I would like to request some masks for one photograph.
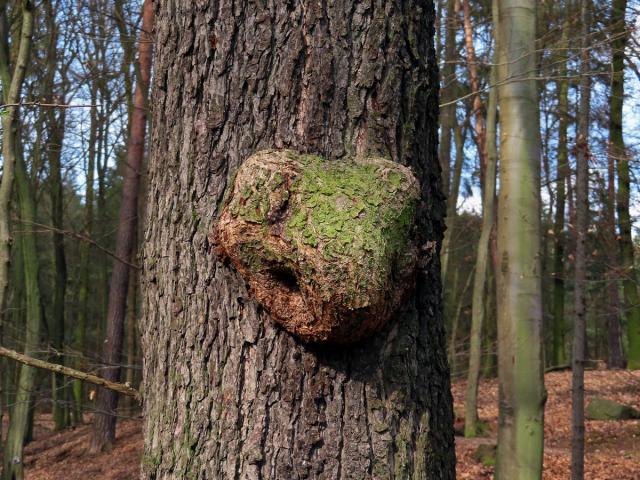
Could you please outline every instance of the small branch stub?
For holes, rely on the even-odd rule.
[[[285,330],[308,342],[352,343],[370,335],[386,323],[413,289],[418,255],[415,228],[416,211],[420,198],[419,183],[408,167],[380,158],[351,158],[329,161],[316,156],[287,151],[268,150],[255,153],[242,164],[231,186],[211,238],[217,255],[228,259],[246,280],[254,297]]]

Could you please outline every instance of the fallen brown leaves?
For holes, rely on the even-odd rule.
[[[56,433],[52,432],[53,424],[49,415],[38,415],[35,424],[35,440],[25,448],[25,462],[26,480],[133,480],[139,478],[142,451],[141,419],[128,419],[118,423],[116,443],[112,451],[95,455],[89,453],[90,424]]]
[[[621,421],[586,421],[586,447],[585,478],[592,480],[636,480],[640,478],[640,420]],[[571,372],[554,372],[544,376],[548,397],[545,413],[545,437],[544,478],[550,480],[570,478],[571,434]],[[482,381],[479,390],[479,415],[481,420],[489,425],[490,432],[487,438],[469,439],[456,436],[457,479],[493,479],[493,467],[482,466],[472,459],[472,454],[480,443],[496,442],[498,407],[497,379]],[[602,396],[640,409],[640,372],[618,371],[587,371],[585,377],[587,403],[593,396]],[[453,383],[454,406],[457,413],[463,412],[466,383],[461,381]]]
[[[130,419],[119,423],[117,444],[112,452],[92,457],[88,450],[90,425],[58,433],[52,433],[50,416],[42,415],[36,420],[36,440],[26,448],[27,480],[50,480],[63,478],[67,480],[122,480],[139,478],[142,450],[141,420]],[[640,420],[624,421],[586,421],[586,465],[585,478],[592,480],[640,480]],[[549,480],[569,479],[571,434],[570,424],[571,406],[571,372],[555,372],[545,375],[548,398],[545,417],[545,434],[544,479]],[[489,436],[474,439],[456,438],[457,460],[457,478],[461,480],[493,479],[493,467],[482,466],[471,458],[479,444],[496,442],[498,406],[497,380],[482,381],[479,391],[479,414],[482,421],[488,424]],[[602,396],[640,409],[640,372],[616,371],[588,371],[586,375],[586,401],[595,396]],[[456,412],[463,412],[465,382],[455,382],[452,387]],[[461,425],[459,418],[456,426]]]

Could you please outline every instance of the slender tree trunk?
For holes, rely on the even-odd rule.
[[[457,360],[457,342],[459,326],[459,315],[456,315],[454,305],[458,303],[458,297],[453,295],[458,291],[453,289],[449,294],[444,293],[443,297],[445,304],[444,308],[446,321],[449,325],[446,325],[449,327],[448,350],[447,348],[448,358],[451,374],[454,378],[458,373]],[[459,269],[456,269],[453,273],[453,278],[449,280],[449,285],[458,285]]]
[[[456,308],[452,311],[453,315],[451,333],[448,354],[449,352],[449,362],[452,374],[454,377],[458,372],[457,352],[456,345],[462,311],[466,294],[470,287],[473,277],[474,270],[472,269],[468,274],[465,282],[456,297]],[[455,272],[455,282],[457,285],[457,279],[458,271]]]
[[[495,213],[496,174],[498,155],[496,141],[497,87],[492,87],[489,94],[485,136],[482,145],[478,133],[478,148],[484,148],[486,161],[483,194],[483,212],[481,232],[477,250],[472,306],[472,321],[470,337],[470,343],[469,366],[465,404],[465,437],[475,437],[478,432],[477,395],[482,356],[482,337],[483,325],[486,315],[485,307],[486,303],[491,233],[493,228]],[[491,85],[496,84],[496,61],[494,60],[490,76]],[[468,0],[465,0],[465,18],[468,12]],[[489,288],[489,294],[493,290]],[[465,30],[467,21],[465,19]]]
[[[268,315],[249,297],[243,280],[211,252],[207,239],[230,175],[254,151],[265,148],[290,148],[338,161],[345,155],[381,155],[413,167],[421,181],[424,202],[418,231],[439,244],[443,230],[444,207],[437,150],[437,69],[433,44],[433,2],[389,0],[373,4],[354,0],[243,5],[227,0],[215,4],[179,0],[157,6],[157,55],[153,96],[154,114],[146,236],[142,324],[144,361],[145,453],[142,478],[405,479],[451,479],[455,478],[451,402],[441,310],[437,248],[418,274],[416,295],[407,300],[406,309],[374,337],[348,347],[305,345],[274,325]]]
[[[442,178],[443,190],[446,195],[450,195],[450,172],[452,131],[456,124],[456,106],[454,102],[457,84],[455,73],[456,51],[457,17],[455,10],[455,6],[456,0],[446,0],[444,61],[442,66],[441,73],[442,90],[441,93],[441,103],[445,104],[440,111],[440,131],[439,158],[442,170]]]
[[[457,205],[461,180],[462,171],[464,166],[464,140],[465,136],[462,132],[463,128],[459,125],[453,126],[454,141],[456,148],[456,156],[453,168],[449,195],[447,198],[446,230],[442,246],[442,277],[445,289],[445,307],[450,311],[451,302],[446,299],[450,298],[455,300],[456,296],[448,288],[455,288],[455,284],[451,283],[450,278],[452,265],[449,260],[453,243],[453,235],[455,232],[455,227],[457,215]]]
[[[575,307],[572,366],[572,451],[571,474],[572,480],[582,480],[584,476],[584,368],[586,337],[586,239],[588,230],[589,214],[588,196],[589,174],[588,170],[589,152],[590,93],[591,85],[589,73],[591,52],[589,48],[590,14],[591,3],[587,0],[581,0],[581,9],[580,20],[581,24],[580,87],[580,101],[577,130],[576,149],[576,242],[574,295]]]
[[[31,187],[20,151],[18,151],[16,160],[16,184],[18,196],[20,218],[24,225],[24,230],[21,236],[23,258],[26,299],[26,320],[23,327],[25,331],[24,351],[25,355],[35,357],[39,349],[39,341],[41,321],[41,299],[38,281],[38,251],[32,225],[35,220],[35,204]],[[18,386],[14,405],[11,411],[9,427],[4,452],[2,480],[19,480],[23,478],[23,447],[25,439],[29,438],[33,395],[36,377],[36,372],[31,366],[21,366],[19,370]]]
[[[495,306],[496,295],[495,276],[493,265],[491,263],[487,269],[487,293],[485,297],[485,320],[483,323],[483,348],[482,371],[482,376],[486,378],[494,377],[496,373],[496,333]]]
[[[535,41],[536,37],[536,2],[532,0],[498,0],[497,25],[498,69],[500,124],[500,195],[498,215],[498,253],[500,264],[498,275],[498,336],[500,404],[496,478],[503,480],[540,479],[542,472],[545,392],[544,388],[541,340],[542,311],[541,300],[540,229],[540,158],[538,128],[539,119],[538,98],[535,80],[531,80],[531,73],[536,71]]]
[[[79,247],[80,255],[78,290],[78,311],[76,323],[74,330],[74,344],[77,356],[75,366],[79,371],[84,369],[84,356],[86,349],[86,327],[88,312],[89,284],[89,274],[91,247],[90,242],[81,242]],[[86,176],[85,199],[84,222],[83,235],[88,238],[92,237],[94,218],[93,212],[94,202],[94,183],[97,133],[98,124],[97,113],[92,107],[90,117],[90,127],[88,151],[88,158]],[[79,424],[83,423],[83,408],[82,383],[78,380],[74,380],[73,387],[74,402],[73,417],[74,423]],[[94,83],[91,88],[91,100],[94,105],[97,99],[97,91]]]
[[[640,369],[640,295],[638,291],[638,278],[634,261],[634,250],[631,232],[631,218],[629,209],[630,191],[630,176],[629,157],[626,151],[623,136],[622,123],[624,92],[624,53],[628,36],[626,29],[625,16],[627,0],[614,0],[612,4],[612,23],[611,34],[613,39],[611,43],[612,53],[612,66],[609,127],[609,144],[610,154],[616,158],[618,178],[617,209],[623,285],[627,315],[628,359],[628,369]]]
[[[124,84],[124,91],[127,102],[127,109],[128,113],[127,120],[127,126],[130,126],[133,113],[133,79],[130,70],[133,63],[134,65],[134,37],[130,34],[124,9],[124,0],[114,0],[113,4],[114,8],[114,16],[120,39],[120,45],[123,51],[123,56],[121,64],[121,73]]]
[[[123,195],[116,244],[116,257],[130,262],[137,230],[139,181],[143,164],[147,117],[147,98],[151,73],[152,51],[153,7],[152,0],[145,0],[142,13],[143,20],[142,31],[139,44],[139,55],[140,75],[137,82],[134,97],[134,107],[130,132],[127,159],[124,172]],[[103,360],[106,366],[103,375],[105,379],[115,382],[119,381],[127,295],[129,284],[129,265],[121,261],[116,261],[113,268],[110,287],[106,337],[104,343]],[[96,452],[110,449],[115,441],[116,413],[118,396],[113,390],[98,389],[91,445],[91,451]]]
[[[134,386],[136,382],[135,373],[136,355],[138,331],[137,326],[137,309],[138,279],[137,270],[130,273],[132,276],[129,286],[127,303],[126,324],[126,360],[125,383]],[[132,399],[126,396],[124,405],[123,405],[125,412],[130,413],[134,407]],[[131,257],[135,259],[135,249]]]
[[[446,222],[447,228],[441,251],[442,279],[444,286],[444,298],[446,322],[448,326],[453,322],[452,316],[455,297],[448,287],[451,283],[449,267],[449,258],[451,239],[454,230],[455,214],[459,185],[459,174],[456,178],[455,172],[461,171],[462,156],[456,156],[456,164],[453,168],[453,180],[452,175],[452,136],[456,130],[459,138],[460,127],[457,123],[455,98],[457,94],[456,63],[456,36],[458,32],[458,18],[455,7],[457,0],[446,0],[445,33],[444,60],[441,72],[441,79],[442,89],[440,98],[443,105],[440,112],[440,130],[439,159],[442,170],[442,185],[448,204]],[[453,201],[454,209],[448,208]],[[458,187],[455,187],[457,177]]]
[[[16,105],[19,101],[26,71],[29,62],[34,19],[32,2],[28,0],[21,0],[21,25],[19,39],[14,40],[19,42],[15,64],[10,66],[9,49],[9,28],[5,1],[2,5],[0,23],[3,44],[0,48],[0,77],[3,87],[5,108],[2,117],[3,136],[2,143],[2,153],[3,163],[2,178],[0,182],[0,323],[4,316],[9,275],[10,247],[11,242],[9,218],[9,212],[17,158],[16,133],[19,117],[19,110]]]
[[[66,295],[67,270],[64,245],[63,222],[63,187],[61,171],[61,152],[65,129],[65,112],[62,108],[57,118],[52,108],[49,113],[48,160],[49,158],[51,198],[52,226],[56,229],[53,234],[55,277],[53,308],[50,333],[52,346],[59,355],[57,363],[64,364],[65,299]],[[53,414],[55,428],[59,430],[69,425],[69,410],[66,404],[66,382],[62,376],[54,373],[52,386]]]
[[[615,159],[613,154],[609,151],[608,160],[608,175],[605,200],[606,224],[604,231],[604,243],[607,249],[607,267],[606,278],[607,282],[606,295],[606,302],[608,353],[608,368],[624,368],[625,364],[621,341],[620,308],[619,283],[618,269],[619,265],[619,252],[616,237],[616,229],[615,206],[616,202],[615,189]]]
[[[49,109],[44,110],[44,122],[46,122],[46,144],[45,151],[49,168],[49,184],[51,203],[51,223],[54,228],[53,235],[53,263],[55,268],[54,279],[52,309],[49,332],[50,345],[54,352],[55,361],[62,365],[65,361],[64,349],[65,323],[65,301],[67,282],[67,269],[64,246],[63,221],[64,210],[63,201],[63,188],[61,168],[61,154],[65,131],[66,109]],[[43,83],[43,95],[50,96],[52,103],[64,103],[63,95],[55,95],[55,86],[58,58],[58,27],[56,23],[55,8],[52,1],[47,0],[44,4],[48,37],[45,77]],[[66,382],[61,374],[52,374],[52,413],[55,429],[59,431],[70,424]]]
[[[465,42],[466,60],[471,86],[474,122],[479,157],[480,159],[480,181],[482,188],[485,187],[484,177],[488,161],[488,153],[486,144],[487,138],[485,114],[486,115],[485,107],[480,94],[480,77],[473,39],[473,27],[471,23],[471,9],[469,0],[463,0],[460,6],[461,0],[457,0],[457,8],[463,10],[463,27]]]
[[[4,95],[5,110],[2,119],[3,134],[2,143],[3,172],[0,184],[0,324],[4,323],[7,290],[8,282],[11,238],[10,233],[9,214],[14,176],[19,176],[25,181],[18,186],[21,217],[28,220],[28,200],[23,196],[25,192],[23,188],[27,183],[21,164],[18,128],[19,124],[19,108],[14,105],[20,101],[22,88],[30,57],[31,47],[31,39],[34,27],[33,5],[30,1],[24,0],[20,4],[20,25],[18,39],[14,39],[18,46],[14,65],[10,66],[9,51],[9,23],[7,17],[6,3],[3,2],[0,17],[3,43],[0,47],[0,74]],[[22,479],[22,451],[31,391],[34,383],[34,371],[27,367],[22,367],[20,373],[16,401],[11,413],[7,438],[5,443],[2,475],[3,479]],[[28,289],[28,314],[32,311],[34,299],[33,295],[37,295],[37,311],[32,319],[28,317],[25,342],[25,351],[29,351],[38,340],[38,330],[40,322],[40,314],[39,293],[37,289],[37,257],[31,257],[29,264],[25,266],[25,270],[33,268],[35,263],[35,291]],[[30,271],[24,277],[32,282],[34,272]],[[36,253],[25,250],[25,259],[28,253]],[[33,283],[29,281],[28,286],[33,288]]]
[[[561,37],[559,57],[559,73],[560,79],[557,83],[558,99],[558,114],[559,118],[556,181],[556,205],[553,240],[555,244],[553,264],[553,326],[552,330],[553,338],[552,365],[558,366],[566,364],[565,349],[565,324],[564,320],[565,308],[564,256],[565,252],[565,236],[564,232],[566,196],[565,191],[565,182],[568,172],[568,157],[567,134],[569,120],[568,99],[569,81],[565,78],[567,74],[568,49],[568,40],[571,11],[567,5],[562,11],[564,16]]]

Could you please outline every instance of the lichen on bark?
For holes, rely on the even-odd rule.
[[[218,254],[229,259],[246,280],[255,299],[267,309],[275,321],[288,331],[305,341],[316,342],[351,343],[372,334],[387,322],[413,288],[417,249],[414,224],[420,193],[419,183],[409,168],[382,158],[347,158],[334,161],[286,150],[266,150],[255,153],[245,161],[238,171],[227,197],[212,236]]]

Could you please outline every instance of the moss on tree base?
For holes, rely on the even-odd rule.
[[[228,194],[212,237],[218,255],[228,258],[247,281],[252,294],[281,326],[304,341],[315,342],[351,343],[370,335],[387,322],[413,287],[417,256],[414,228],[416,212],[420,196],[419,183],[407,167],[381,158],[355,158],[327,161],[319,157],[288,151],[268,151],[257,152],[242,164]]]

